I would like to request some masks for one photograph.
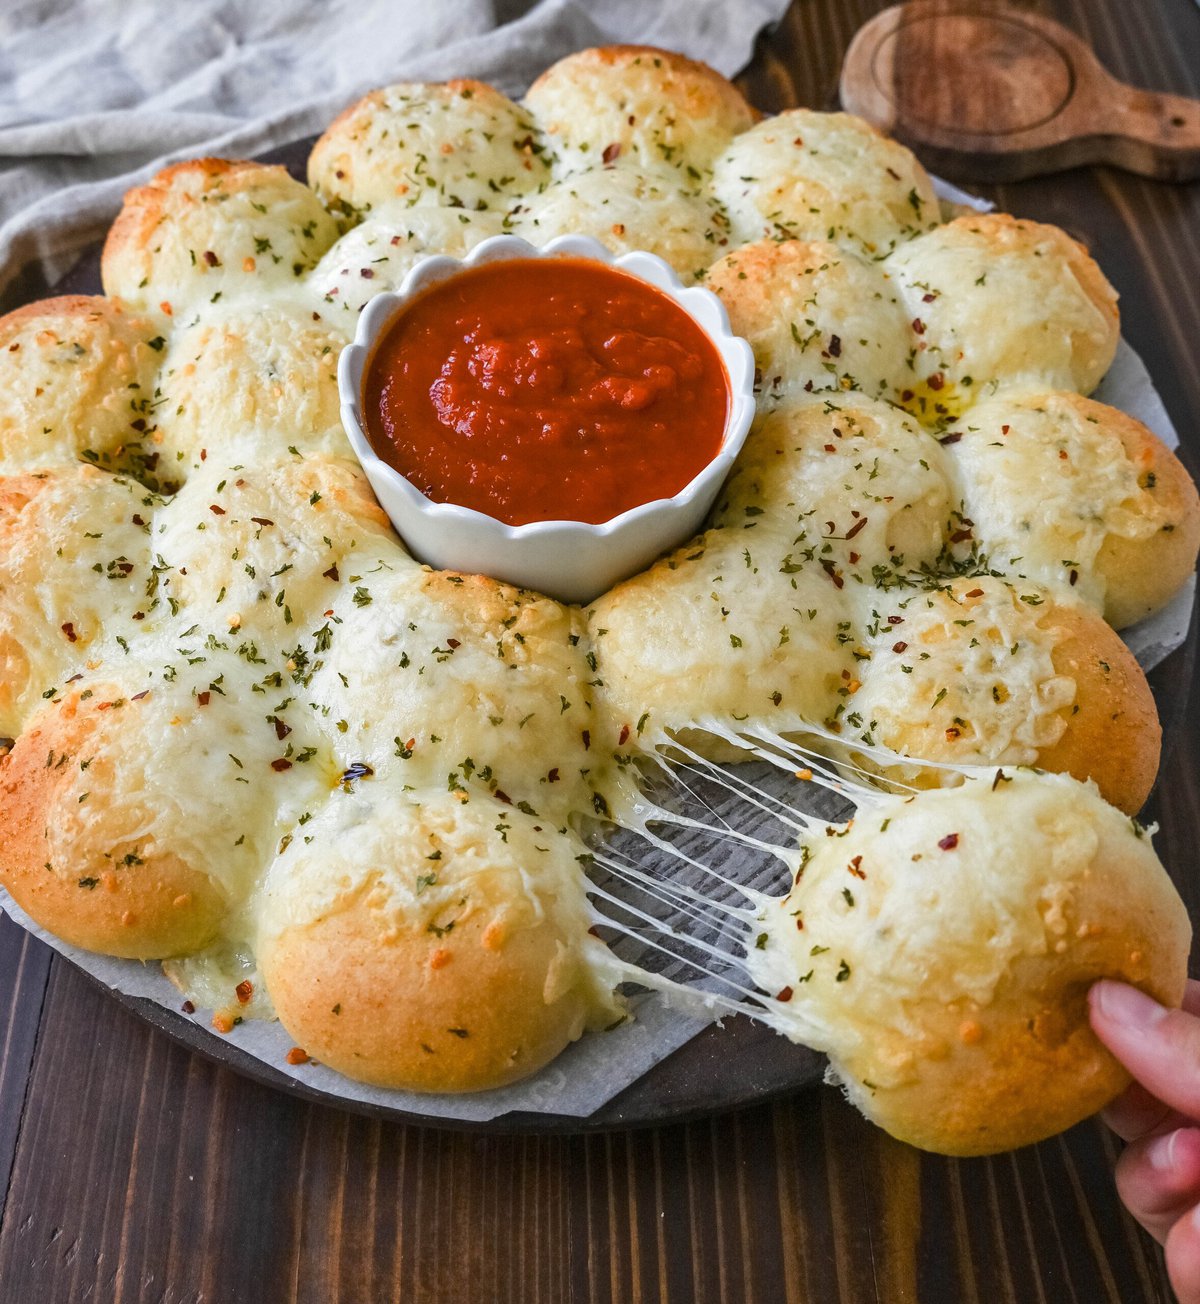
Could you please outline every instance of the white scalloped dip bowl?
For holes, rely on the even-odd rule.
[[[375,493],[407,547],[417,559],[436,568],[483,574],[572,603],[586,603],[697,532],[744,443],[754,414],[754,360],[748,343],[732,334],[725,309],[714,294],[700,287],[684,287],[667,262],[641,250],[617,256],[589,237],[563,236],[539,249],[516,237],[501,235],[482,241],[463,260],[440,254],[424,258],[409,271],[398,292],[384,292],[372,299],[360,315],[354,341],[343,350],[338,369],[342,421],[352,446]],[[501,260],[557,257],[596,260],[651,284],[673,299],[701,328],[720,353],[728,381],[729,399],[724,435],[716,456],[675,496],[642,504],[600,524],[557,519],[512,526],[466,506],[432,501],[374,451],[364,432],[361,397],[364,377],[375,346],[404,307],[427,288],[472,267]]]

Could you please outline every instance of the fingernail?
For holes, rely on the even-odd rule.
[[[1102,979],[1091,987],[1090,997],[1096,1009],[1106,1018],[1117,1024],[1141,1031],[1160,1022],[1169,1012],[1166,1008],[1141,991],[1126,984]]]
[[[1181,1130],[1177,1129],[1170,1133],[1155,1139],[1147,1146],[1146,1157],[1151,1167],[1158,1171],[1169,1171],[1174,1168],[1176,1141]]]

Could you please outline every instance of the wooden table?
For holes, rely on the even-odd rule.
[[[1120,1209],[1110,1178],[1117,1145],[1096,1121],[1036,1147],[988,1160],[952,1161],[917,1153],[870,1127],[831,1090],[816,1088],[732,1115],[645,1131],[573,1137],[470,1135],[383,1123],[294,1100],[193,1056],[118,1008],[68,965],[0,918],[0,1300],[36,1304],[81,1300],[146,1304],[239,1304],[252,1302],[589,1301],[879,1301],[883,1304],[1043,1304],[1169,1300],[1160,1252]],[[1088,243],[1121,294],[1125,334],[1148,363],[1184,442],[1193,475],[1200,469],[1200,184],[1176,187],[1091,168],[989,191],[1004,209],[1059,224]],[[1200,12],[1193,0],[1044,0],[1038,7],[1086,37],[1117,76],[1147,87],[1200,96]],[[857,27],[882,6],[873,0],[797,0],[779,29],[763,38],[742,86],[763,109],[833,106],[841,55]],[[1195,915],[1200,896],[1195,847],[1200,825],[1200,731],[1183,726],[1167,758],[1150,813],[1165,826],[1157,844]]]

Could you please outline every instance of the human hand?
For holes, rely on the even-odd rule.
[[[1096,982],[1089,993],[1091,1025],[1099,1038],[1136,1080],[1103,1114],[1107,1124],[1128,1143],[1115,1168],[1116,1184],[1122,1202],[1139,1223],[1165,1247],[1169,1277],[1181,1304],[1200,1304],[1200,982],[1189,980],[1181,1010],[1168,1009],[1134,987],[1111,981]]]

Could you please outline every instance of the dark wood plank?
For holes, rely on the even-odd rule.
[[[0,1176],[7,1194],[0,1226],[0,1299],[18,1301],[113,1301],[120,1304],[226,1304],[263,1300],[370,1302],[711,1301],[1032,1304],[1168,1301],[1160,1252],[1123,1212],[1110,1182],[1116,1143],[1095,1121],[1017,1154],[963,1162],[921,1155],[870,1128],[834,1092],[818,1090],[723,1118],[640,1132],[581,1137],[474,1136],[384,1123],[297,1101],[239,1078],[171,1045],[0,918],[0,990],[6,991],[0,1071]],[[1112,172],[1086,170],[993,191],[1002,207],[1061,224],[1088,241],[1122,294],[1126,334],[1147,359],[1181,434],[1193,473],[1200,471],[1200,376],[1192,358],[1200,330],[1200,187],[1175,188]],[[1083,34],[1119,77],[1168,92],[1200,94],[1200,17],[1192,0],[1166,0],[1151,11],[1109,0],[1051,0],[1031,6]],[[797,103],[832,108],[841,54],[858,26],[883,6],[870,0],[797,0],[777,30],[763,40],[742,85],[765,110]],[[1194,845],[1200,822],[1200,732],[1180,727],[1151,808],[1164,827],[1157,843],[1194,914],[1200,909]]]

